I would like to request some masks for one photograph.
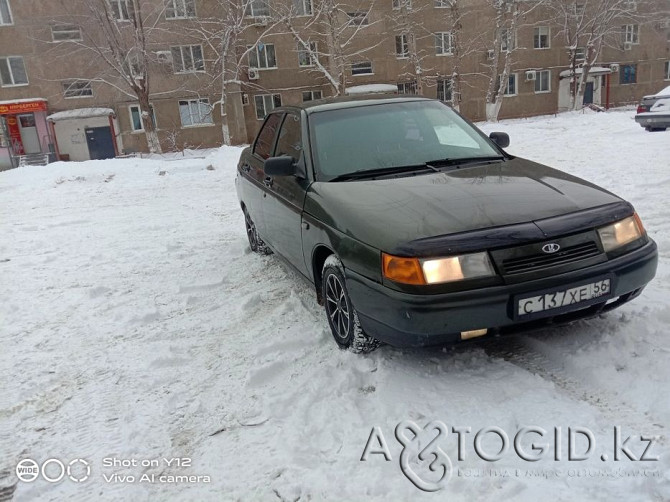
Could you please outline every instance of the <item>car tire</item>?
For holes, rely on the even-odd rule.
[[[355,353],[367,353],[376,349],[381,344],[378,340],[365,334],[362,328],[356,311],[349,296],[344,275],[344,269],[342,263],[334,254],[326,259],[322,271],[322,292],[327,319],[334,339],[340,348],[350,350]]]
[[[243,211],[245,219],[245,227],[250,247],[253,252],[263,255],[267,255],[272,254],[272,252],[259,235],[253,222],[246,208],[243,208]]]

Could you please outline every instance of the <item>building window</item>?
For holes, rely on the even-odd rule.
[[[165,9],[165,15],[166,19],[181,19],[194,18],[196,17],[195,0],[166,0]]]
[[[503,96],[515,96],[517,93],[517,73],[513,73],[508,76],[507,82],[503,91]],[[500,80],[501,76],[499,76],[497,82],[498,82],[497,89],[499,88]]]
[[[395,36],[396,52],[396,57],[400,59],[409,57],[410,47],[409,48],[410,37],[409,33]]]
[[[9,3],[9,0],[0,0],[0,25],[9,25],[13,24],[13,20]]]
[[[368,61],[364,62],[351,63],[351,69],[352,75],[358,75],[373,74],[372,62]]]
[[[123,63],[122,67],[125,74],[126,75],[132,78],[137,78],[142,76],[142,66],[139,57],[135,54],[133,55],[128,55]]]
[[[299,67],[310,67],[314,66],[314,60],[317,54],[317,46],[316,42],[308,42],[308,46],[298,42],[298,51]]]
[[[623,25],[622,29],[624,36],[624,43],[633,44],[639,44],[639,25],[634,24]]]
[[[205,71],[204,62],[202,52],[202,46],[198,45],[191,46],[181,46],[171,47],[171,51],[175,73],[184,73],[201,72]]]
[[[70,80],[62,82],[64,98],[75,98],[88,97],[93,96],[93,92],[92,88],[91,81],[83,80]]]
[[[304,102],[322,99],[322,91],[320,90],[315,90],[311,91],[303,91],[302,94],[302,101]]]
[[[576,16],[581,16],[584,14],[585,10],[585,4],[583,3],[576,3],[574,6],[574,12]]]
[[[270,14],[270,10],[268,0],[252,0],[246,3],[245,15],[249,17],[268,17]]]
[[[13,56],[11,57],[6,57],[0,58],[0,82],[3,87],[25,85],[29,84],[23,58],[22,56]]]
[[[443,102],[451,103],[453,99],[453,85],[451,79],[437,79],[437,99]]]
[[[501,29],[501,51],[511,51],[516,49],[516,33],[513,33],[511,29],[507,28]]]
[[[435,39],[436,55],[451,55],[453,52],[453,36],[451,32],[439,32],[435,34]]]
[[[266,95],[256,95],[254,98],[257,119],[264,120],[267,114],[277,107],[279,107],[282,105],[281,98],[281,94],[268,94]]]
[[[309,16],[313,14],[312,7],[312,0],[293,0],[296,9],[297,15],[302,16]]]
[[[249,67],[255,69],[270,69],[277,68],[274,44],[266,44],[259,42],[254,48],[250,48],[249,57]]]
[[[392,0],[392,8],[397,10],[401,8],[402,7],[411,8],[412,6],[412,0]]]
[[[620,68],[620,84],[635,84],[637,81],[636,75],[637,71],[637,65],[633,64],[631,65],[622,65]]]
[[[417,85],[416,81],[412,81],[408,82],[397,83],[398,93],[403,94],[413,95],[417,94]]]
[[[544,49],[550,47],[550,27],[536,27],[534,30],[534,49]]]
[[[139,105],[131,105],[129,109],[131,124],[131,128],[133,132],[144,132],[144,119],[142,116],[141,109]],[[155,129],[157,128],[157,124],[154,107],[150,106],[151,113],[151,117]]]
[[[664,70],[664,79],[666,80],[670,80],[670,61],[666,61],[665,63]]]
[[[209,99],[202,99],[180,100],[179,103],[179,108],[182,126],[185,127],[200,125],[213,124],[212,113],[212,109],[209,103]]]
[[[535,93],[546,93],[551,91],[551,71],[549,70],[536,71],[535,88]]]
[[[115,20],[120,21],[129,21],[134,15],[134,5],[132,0],[109,0],[111,9]]]
[[[575,50],[575,62],[577,63],[581,63],[585,62],[586,56],[586,51],[584,47],[577,47]]]
[[[434,4],[435,8],[448,8],[452,7],[453,0],[435,0]]]
[[[353,12],[346,12],[349,19],[349,26],[361,26],[369,24],[368,13],[367,11],[357,11]]]
[[[68,41],[78,41],[82,40],[82,36],[80,27],[76,25],[66,24],[61,25],[55,25],[51,27],[52,35],[53,42]]]

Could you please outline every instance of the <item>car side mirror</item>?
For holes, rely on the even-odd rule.
[[[295,175],[297,170],[295,160],[289,156],[281,156],[279,157],[272,157],[265,160],[264,165],[264,173],[268,176],[288,176]]]
[[[505,148],[509,146],[510,142],[509,134],[502,132],[493,132],[489,134],[489,138],[501,148]]]

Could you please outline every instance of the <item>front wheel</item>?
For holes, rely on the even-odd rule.
[[[349,349],[356,353],[363,353],[370,352],[380,345],[379,341],[365,334],[360,324],[357,313],[349,297],[343,272],[343,267],[339,259],[332,254],[324,264],[322,276],[322,292],[327,316],[332,335],[340,348]]]

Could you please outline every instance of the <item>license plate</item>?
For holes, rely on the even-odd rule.
[[[611,291],[611,278],[606,278],[595,282],[542,294],[530,297],[520,298],[517,302],[517,316],[521,317],[542,312],[581,304],[594,303],[593,300],[609,295]]]

